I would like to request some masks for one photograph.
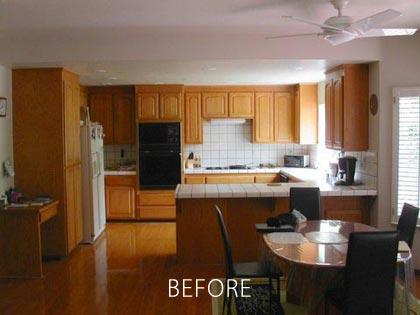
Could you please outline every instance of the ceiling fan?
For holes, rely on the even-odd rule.
[[[318,36],[323,38],[335,46],[345,43],[357,38],[390,36],[413,35],[418,29],[388,28],[379,28],[387,22],[397,17],[401,16],[401,13],[395,10],[391,9],[386,10],[362,19],[354,22],[352,18],[349,16],[342,15],[342,11],[348,4],[350,0],[330,0],[331,3],[338,12],[338,16],[333,16],[329,18],[323,23],[319,23],[304,19],[292,16],[283,16],[283,18],[292,20],[320,27],[322,32],[316,33],[312,33],[285,35],[265,37],[269,39],[286,38],[308,36]]]

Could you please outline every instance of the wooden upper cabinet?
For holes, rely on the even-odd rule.
[[[327,148],[332,148],[333,144],[333,120],[334,122],[333,115],[333,92],[332,81],[328,81],[330,82],[326,82],[325,87],[325,144]]]
[[[369,144],[368,123],[369,119],[368,106],[369,80],[369,74],[368,65],[364,64],[347,64],[336,67],[326,73],[326,85],[325,89],[326,95],[326,147],[332,149],[337,149],[345,151],[363,151],[368,150]]]
[[[90,111],[91,121],[100,123],[103,127],[104,133],[105,135],[104,140],[104,144],[112,144],[114,140],[113,137],[113,133],[114,129],[113,124],[113,99],[112,94],[92,94],[90,96],[90,100],[89,104],[90,106]]]
[[[146,93],[141,93],[137,94],[137,109],[138,119],[141,120],[158,120],[159,118],[159,93],[155,92],[150,93],[144,92]]]
[[[185,114],[184,121],[184,125],[185,143],[196,144],[203,143],[203,132],[201,110],[201,93],[185,93],[185,108],[184,112]]]
[[[182,116],[181,109],[182,97],[180,93],[174,92],[163,92],[161,93],[160,94],[160,102],[159,106],[160,110],[160,119],[165,120],[180,120]]]
[[[318,99],[317,84],[301,84],[296,87],[295,100],[295,142],[299,144],[317,144],[318,140]]]
[[[274,94],[274,141],[282,143],[289,143],[293,142],[294,138],[293,109],[292,97],[290,93],[286,92],[279,92]]]
[[[65,126],[66,166],[74,165],[81,162],[80,150],[80,88],[78,83],[64,80],[63,85],[65,120]]]
[[[344,120],[343,113],[344,115],[343,109],[344,111],[343,104],[343,79],[344,78],[340,77],[333,80],[332,84],[333,90],[333,102],[334,106],[333,111],[333,143],[332,145],[334,149],[341,149],[343,146],[343,133],[344,131],[343,126]]]
[[[229,113],[228,112],[228,93],[222,92],[203,92],[202,95],[202,117],[207,119],[212,118],[227,118]]]
[[[126,94],[115,94],[113,97],[113,144],[131,144],[135,143],[135,126],[134,105],[133,96]]]
[[[274,112],[273,101],[273,93],[269,92],[259,92],[255,94],[255,117],[253,121],[253,138],[254,142],[265,143],[273,142],[274,140],[273,116]]]
[[[236,118],[254,118],[254,92],[230,92],[229,95],[229,117]]]

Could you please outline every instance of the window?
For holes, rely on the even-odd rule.
[[[394,216],[394,220],[397,221],[398,217],[401,213],[402,205],[406,202],[415,206],[419,206],[420,192],[420,154],[419,150],[420,146],[420,87],[418,88],[402,88],[394,89],[393,135],[393,191],[392,200]]]

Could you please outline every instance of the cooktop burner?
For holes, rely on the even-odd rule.
[[[231,166],[221,167],[222,166],[207,167],[204,169],[209,170],[230,170],[228,169],[235,170],[241,170],[252,169],[252,167],[244,165],[229,165]]]

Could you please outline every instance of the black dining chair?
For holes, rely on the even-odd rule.
[[[351,233],[349,239],[346,266],[344,273],[344,288],[338,288],[328,289],[325,294],[325,314],[327,315],[329,311],[329,306],[332,305],[339,309],[343,314],[359,315],[363,314],[380,315],[393,315],[393,302],[395,281],[398,244],[398,234],[395,230],[391,232],[357,232]]]
[[[269,305],[270,311],[266,314],[282,314],[282,309],[280,303],[280,279],[283,275],[280,271],[275,270],[265,263],[259,262],[233,263],[233,260],[231,244],[221,211],[217,205],[215,205],[215,209],[224,245],[226,270],[226,280],[231,279],[269,278],[269,285],[258,285],[256,290],[251,290],[251,298],[241,299],[239,305],[237,303],[238,314],[263,314],[267,311],[259,310],[264,304],[262,303],[258,303],[258,296],[256,299],[256,294],[252,295],[252,292],[260,292],[262,289],[269,294]],[[227,307],[228,314],[230,314],[232,295],[227,296],[227,290],[225,290],[223,303],[222,314],[223,315],[225,314],[225,307]],[[277,289],[276,300],[273,304],[272,297],[272,279],[276,279],[277,283]],[[278,311],[272,312],[271,310],[273,307]],[[247,303],[253,299],[255,303]],[[251,308],[253,313],[249,313]]]
[[[320,218],[321,205],[320,204],[320,189],[317,187],[291,187],[289,191],[290,211],[296,209],[301,213],[309,220],[319,220]]]
[[[419,213],[419,208],[414,206],[404,202],[401,214],[398,222],[397,229],[399,236],[399,241],[405,241],[411,249],[412,247],[415,232]]]

